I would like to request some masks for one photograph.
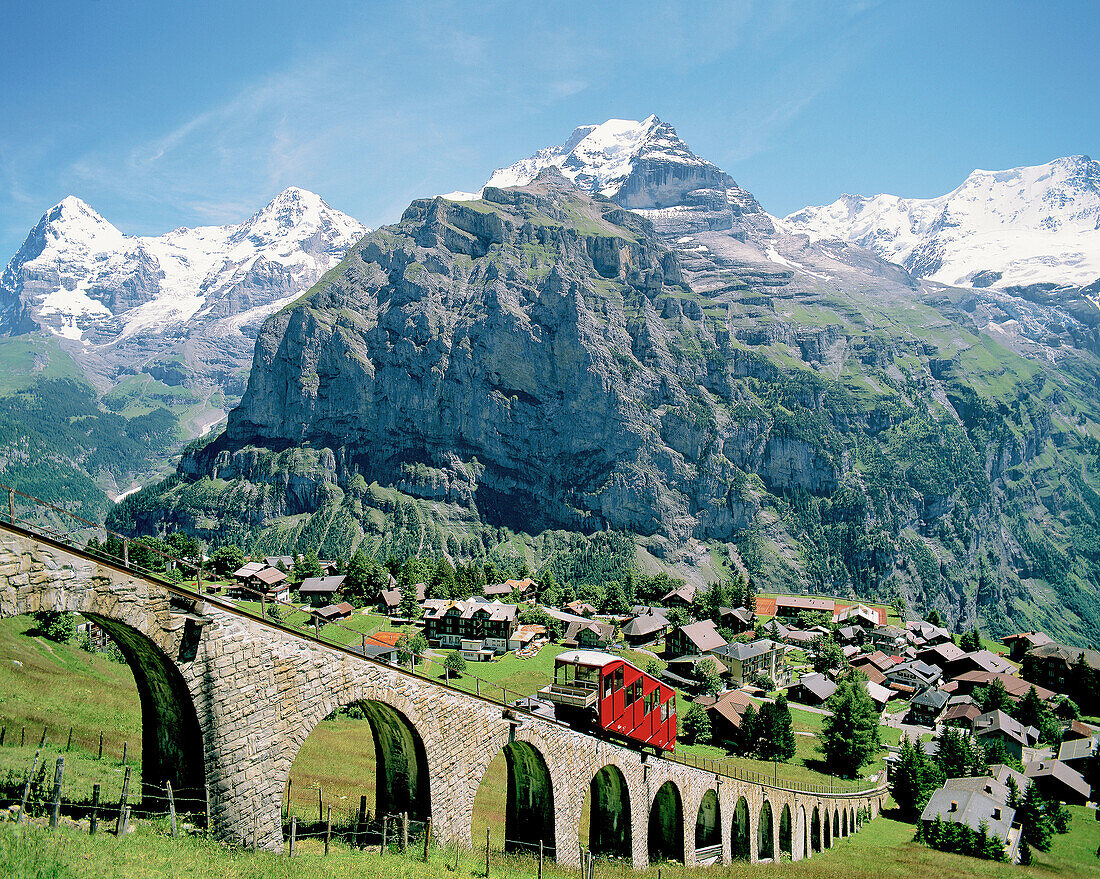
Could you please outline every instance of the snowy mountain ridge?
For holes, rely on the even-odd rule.
[[[44,215],[0,277],[0,324],[10,332],[36,323],[59,337],[87,343],[109,343],[140,333],[158,333],[206,314],[224,312],[223,317],[264,305],[274,308],[277,302],[304,291],[339,260],[348,247],[370,231],[356,220],[331,208],[313,193],[292,186],[241,224],[183,228],[156,237],[126,236],[79,198],[69,196]]]
[[[817,241],[835,239],[869,248],[887,260],[901,264],[916,275],[951,285],[1011,287],[1038,284],[1086,285],[1100,277],[1100,164],[1086,156],[1069,156],[1041,165],[995,171],[975,170],[951,193],[932,199],[903,198],[885,194],[873,196],[843,195],[830,205],[803,208],[780,221],[785,230]]]

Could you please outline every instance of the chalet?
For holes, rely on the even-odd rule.
[[[344,602],[337,604],[332,604],[319,608],[311,613],[322,623],[332,622],[348,618],[352,615],[354,609],[350,603]]]
[[[1001,640],[1009,650],[1010,659],[1019,662],[1028,651],[1032,649],[1054,643],[1053,639],[1041,632],[1025,632],[1006,636]]]
[[[665,654],[671,657],[685,655],[709,653],[727,644],[726,640],[719,634],[715,625],[712,620],[703,620],[673,629],[666,637]]]
[[[913,660],[892,666],[885,673],[887,679],[891,685],[898,684],[912,689],[915,694],[928,689],[935,688],[942,676],[940,669],[917,660]]]
[[[396,646],[401,637],[401,633],[393,632],[380,632],[365,638],[365,645],[354,645],[347,648],[352,652],[361,654],[371,659],[396,665],[401,664],[400,652]]]
[[[942,672],[949,664],[967,655],[964,651],[952,642],[944,642],[922,647],[916,650],[916,658],[925,663],[940,668]]]
[[[788,688],[788,695],[791,700],[807,705],[817,706],[823,704],[837,689],[837,684],[820,673],[802,674],[797,683]]]
[[[977,671],[972,671],[961,674],[952,680],[953,686],[952,690],[954,695],[971,695],[976,688],[990,686],[995,680],[1000,682],[1009,697],[1014,701],[1020,701],[1034,685],[1038,697],[1045,702],[1049,701],[1057,695],[1051,690],[1030,683],[1014,675]]]
[[[707,661],[712,663],[716,672],[720,675],[728,674],[728,668],[717,658],[711,655],[697,655],[676,657],[668,662],[666,670],[689,683],[685,689],[694,690],[698,689],[697,668],[702,662]]]
[[[593,620],[582,622],[576,621],[569,624],[565,631],[562,642],[563,646],[601,650],[613,645],[615,628],[610,624]]]
[[[521,602],[531,596],[537,585],[530,577],[521,579],[508,579],[500,583],[488,585],[483,590],[486,598],[508,598],[514,593]]]
[[[720,628],[728,630],[734,634],[739,634],[751,630],[755,624],[755,613],[743,607],[735,608],[721,607],[719,611],[719,617],[718,624]]]
[[[872,700],[880,710],[885,709],[887,704],[894,695],[891,690],[872,681],[869,680],[864,682],[864,686]]]
[[[837,628],[835,635],[836,640],[841,644],[846,645],[854,645],[863,641],[863,629],[857,626],[851,625],[845,625]]]
[[[1083,805],[1091,800],[1091,787],[1083,775],[1060,760],[1045,760],[1029,764],[1025,768],[1025,775],[1040,791],[1046,798],[1076,805]]]
[[[945,676],[949,679],[955,678],[962,674],[972,671],[981,671],[989,673],[1011,675],[1015,674],[1016,668],[1010,662],[990,651],[984,649],[968,653],[949,661],[943,668]]]
[[[947,708],[941,721],[946,725],[961,728],[969,731],[973,729],[974,723],[982,712],[971,700],[969,696],[955,696],[949,698]]]
[[[775,603],[775,617],[779,619],[788,620],[797,618],[800,613],[823,613],[832,615],[835,609],[835,601],[831,599],[796,595],[777,596]]]
[[[987,833],[1001,842],[1005,849],[1007,859],[1014,862],[1019,841],[1019,828],[1012,827],[1015,811],[995,798],[981,791],[940,788],[933,793],[921,815],[922,822],[930,823],[937,819],[964,825],[976,831],[984,828]]]
[[[633,648],[651,643],[664,635],[669,625],[668,621],[663,615],[651,614],[634,616],[623,627],[622,632],[627,643]]]
[[[265,558],[265,564],[270,567],[277,568],[286,572],[292,571],[295,564],[296,560],[293,556],[275,556]]]
[[[1023,659],[1026,678],[1060,693],[1069,693],[1072,667],[1081,661],[1095,674],[1100,672],[1100,651],[1053,643],[1032,647],[1027,651]]]
[[[346,576],[341,576],[316,577],[304,579],[299,587],[299,595],[303,601],[308,601],[312,607],[320,607],[331,603],[333,598],[343,585]]]
[[[948,695],[941,690],[929,688],[917,694],[911,701],[908,717],[910,723],[932,727],[937,723],[944,711],[949,699]]]
[[[871,668],[884,675],[892,667],[899,662],[881,651],[875,651],[873,652],[860,655],[850,659],[850,665],[864,672],[869,674]]]
[[[1100,734],[1095,734],[1089,738],[1070,738],[1060,743],[1057,759],[1080,771],[1084,770],[1090,760],[1100,751]]]
[[[699,594],[697,587],[689,583],[684,583],[679,585],[662,597],[661,602],[666,607],[671,607],[690,608],[694,603]]]
[[[512,634],[509,639],[508,646],[508,650],[521,650],[531,645],[532,642],[538,638],[545,638],[548,634],[545,626],[538,624],[525,624],[519,626]]]
[[[255,601],[262,599],[280,602],[288,602],[290,597],[289,585],[285,574],[277,569],[269,567],[262,563],[251,563],[234,572],[236,583],[227,590],[227,597]]]
[[[566,604],[565,609],[571,613],[584,617],[589,617],[593,616],[598,612],[596,607],[589,603],[581,600],[576,600]]]
[[[391,588],[381,592],[379,602],[379,609],[388,616],[394,616],[398,614],[403,595],[403,589],[394,583]],[[420,583],[415,585],[417,604],[423,606],[426,600],[426,584]]]
[[[922,646],[940,643],[953,642],[951,633],[941,626],[921,620],[905,622],[905,630],[912,643],[918,643]]]
[[[880,613],[875,609],[862,604],[858,604],[833,611],[832,623],[842,626],[847,626],[863,628],[873,628],[883,623],[885,619],[880,619]]]
[[[729,669],[731,680],[738,685],[750,683],[759,676],[767,676],[780,686],[783,670],[782,661],[785,651],[783,645],[769,639],[760,639],[749,643],[735,642],[711,649],[707,651],[719,657]]]
[[[973,735],[984,744],[998,739],[1004,746],[1007,753],[1019,761],[1022,757],[1024,748],[1033,746],[1038,738],[1038,731],[1031,727],[1027,727],[1001,710],[997,710],[981,715],[974,720]]]
[[[762,624],[762,628],[765,635],[775,640],[781,641],[786,640],[791,630],[788,626],[785,625],[777,619],[774,618]]]
[[[712,737],[715,742],[731,742],[735,740],[745,711],[754,702],[747,694],[739,690],[730,690],[718,696],[702,696],[695,700],[695,704],[702,706],[711,720]]]
[[[877,626],[873,629],[867,631],[866,641],[876,648],[885,650],[892,654],[904,650],[907,645],[906,632],[898,627],[889,625],[885,626]]]
[[[460,648],[465,656],[468,652],[476,661],[507,651],[509,640],[517,627],[518,606],[497,601],[490,602],[480,597],[474,597],[463,601],[449,600],[433,600],[426,602],[423,617],[425,625],[425,635],[430,643],[441,647]]]

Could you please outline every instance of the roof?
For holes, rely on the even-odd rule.
[[[973,685],[969,688],[991,684],[995,680],[1000,681],[1008,695],[1015,700],[1022,698],[1034,686],[1038,696],[1043,701],[1047,701],[1056,695],[1053,691],[1031,683],[1014,675],[980,670],[973,670],[954,676],[953,681],[963,684]]]
[[[942,672],[939,668],[917,660],[913,660],[890,667],[886,672],[888,678],[904,675],[906,673],[910,674],[923,683],[930,685],[942,677]]]
[[[266,566],[265,562],[249,562],[233,572],[232,576],[236,578],[246,578],[254,574]]]
[[[1100,651],[1086,649],[1054,643],[1050,643],[1031,648],[1026,656],[1043,659],[1058,659],[1063,661],[1068,665],[1074,665],[1083,654],[1086,665],[1095,670],[1100,671]]]
[[[266,585],[271,586],[283,582],[287,579],[286,574],[276,568],[264,567],[250,575]]]
[[[981,713],[980,709],[976,706],[972,704],[959,703],[949,707],[943,719],[945,723],[953,721],[964,721],[970,725]]]
[[[1018,790],[1021,794],[1030,786],[1030,780],[1020,772],[1004,764],[992,764],[989,768],[991,777],[1007,787],[1010,778],[1015,782]]]
[[[594,614],[598,611],[592,604],[580,600],[576,600],[565,605],[565,607],[571,611],[578,614]]]
[[[1027,731],[1021,723],[1004,712],[998,709],[981,715],[974,720],[974,734],[978,736],[987,735],[991,733],[999,732],[1017,741],[1022,745],[1028,745],[1028,738]]]
[[[1073,738],[1090,739],[1097,734],[1092,728],[1078,720],[1072,720],[1069,725],[1063,733],[1063,739],[1067,740]]]
[[[745,625],[752,625],[754,617],[753,612],[743,607],[734,608],[720,607],[719,614],[723,619],[727,617],[732,616]]]
[[[302,582],[299,588],[299,593],[311,594],[322,593],[331,593],[336,591],[341,587],[346,577],[340,574],[339,576],[317,577],[306,578]]]
[[[564,634],[565,640],[577,640],[582,632],[587,630],[593,632],[596,636],[602,640],[607,640],[613,637],[614,633],[614,626],[609,624],[596,621],[574,621],[569,624]]]
[[[1057,759],[1061,761],[1085,759],[1097,752],[1097,741],[1094,739],[1072,739],[1061,743],[1058,753]]]
[[[979,791],[957,790],[941,788],[933,793],[921,816],[923,821],[931,821],[938,817],[946,821],[964,824],[977,831],[985,821],[989,833],[1003,841],[1008,838],[1015,812],[989,795]]]
[[[738,690],[727,691],[717,698],[711,697],[704,697],[695,701],[709,712],[712,711],[720,715],[734,727],[739,727],[744,713],[748,706],[754,703],[748,695]]]
[[[766,654],[780,648],[780,644],[768,639],[760,639],[748,643],[734,642],[714,651],[720,655],[733,659],[742,661]]]
[[[577,650],[560,653],[556,658],[556,664],[577,664],[586,666],[602,668],[614,662],[623,661],[620,657],[598,651]]]
[[[817,698],[823,701],[831,696],[837,689],[837,684],[819,673],[815,673],[801,676],[797,685],[811,693]]]
[[[350,615],[354,610],[351,604],[346,602],[336,604],[331,604],[314,612],[315,615],[323,619],[338,618]]]
[[[728,673],[728,668],[713,655],[694,654],[694,655],[677,657],[668,661],[668,666],[681,665],[686,665],[691,667],[693,671],[698,664],[705,660],[709,661],[713,663],[716,671],[720,674]]]
[[[819,598],[797,595],[791,595],[785,596],[781,595],[776,597],[775,602],[776,611],[782,608],[800,611],[819,612],[825,612],[832,613],[836,604],[833,599]]]
[[[867,680],[864,685],[872,699],[877,704],[881,704],[885,705],[893,696],[893,692],[887,688],[871,680]]]
[[[281,564],[288,569],[292,568],[297,560],[292,556],[273,556],[271,557],[266,557],[265,560],[266,564],[272,567],[277,567]]]
[[[1010,647],[1014,643],[1020,641],[1025,642],[1029,647],[1035,647],[1053,643],[1053,639],[1043,632],[1026,632],[1012,634],[1004,637],[1001,642]]]
[[[922,648],[917,654],[925,661],[940,665],[959,659],[968,654],[952,642],[944,642]]]
[[[989,776],[976,776],[972,777],[947,778],[941,787],[945,789],[963,791],[979,791],[991,797],[1002,804],[1007,804],[1009,792],[1007,784]]]
[[[851,660],[851,664],[856,665],[869,664],[881,671],[885,671],[898,663],[895,660],[880,650],[862,656],[858,656]]]
[[[694,645],[699,652],[707,652],[724,646],[728,643],[718,632],[712,620],[704,620],[680,627],[679,631]]]
[[[951,640],[951,634],[944,628],[923,620],[915,620],[905,622],[905,629],[910,632],[916,633],[926,641],[939,640]]]
[[[670,599],[674,598],[678,598],[690,604],[694,601],[698,590],[693,584],[685,582],[676,587],[663,596],[661,600],[666,602]]]
[[[1015,672],[1015,666],[1000,656],[985,649],[967,653],[949,662],[952,667],[972,664],[983,670],[993,673],[1011,674]]]
[[[387,631],[383,632],[377,632],[367,638],[367,642],[368,646],[372,644],[378,646],[395,647],[397,643],[404,635],[402,632],[392,632]]]
[[[648,635],[661,630],[670,625],[665,617],[652,614],[635,617],[623,627],[623,636],[636,637]]]
[[[833,612],[833,622],[844,622],[855,619],[862,619],[874,625],[885,624],[885,614],[881,614],[879,610],[863,604],[858,604],[854,606],[838,607]]]
[[[1025,767],[1025,775],[1028,779],[1035,780],[1046,778],[1053,778],[1079,795],[1086,801],[1091,797],[1091,787],[1084,777],[1077,771],[1060,760],[1045,760],[1038,763],[1032,763]]]
[[[479,614],[489,621],[510,621],[515,619],[518,612],[517,604],[504,604],[496,600],[490,602],[478,596],[464,600],[433,600],[427,603],[424,615],[424,619],[442,619],[448,616],[457,616],[462,619],[470,619]]]
[[[940,690],[932,689],[927,689],[913,698],[912,704],[928,707],[938,711],[944,707],[949,699],[948,694]]]

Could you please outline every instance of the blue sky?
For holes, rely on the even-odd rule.
[[[0,264],[10,256],[42,213],[69,193],[81,196],[126,233],[157,234],[182,225],[240,221],[288,185],[303,185],[371,226],[394,221],[412,198],[479,186],[493,169],[565,139],[576,124],[656,114],[673,125],[697,153],[718,163],[776,215],[834,200],[842,191],[931,197],[953,189],[970,170],[1041,163],[1063,154],[1097,153],[1100,3],[836,1],[826,2],[459,2],[172,3],[78,0],[8,5],[0,45]]]

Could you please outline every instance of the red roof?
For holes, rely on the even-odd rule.
[[[390,632],[378,632],[368,637],[366,643],[369,645],[374,644],[389,647],[394,647],[403,636],[402,632]]]

